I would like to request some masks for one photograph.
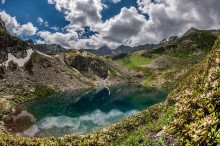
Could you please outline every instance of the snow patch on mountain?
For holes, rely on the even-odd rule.
[[[28,49],[27,51],[26,49],[27,55],[25,58],[16,58],[13,54],[9,53],[8,54],[8,60],[4,62],[1,64],[0,65],[1,66],[9,67],[8,66],[11,61],[12,61],[18,65],[19,67],[23,67],[26,62],[29,61],[32,54],[34,52],[33,49]]]

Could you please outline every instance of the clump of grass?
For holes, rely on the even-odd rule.
[[[35,88],[35,90],[33,94],[37,96],[38,97],[42,97],[50,95],[55,93],[56,91],[55,90],[48,87],[44,85],[37,85]]]

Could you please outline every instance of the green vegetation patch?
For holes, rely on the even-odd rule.
[[[175,118],[171,125],[167,129],[169,135],[171,134],[178,135],[181,145],[220,145],[220,120],[219,122],[220,116],[220,79],[220,38],[216,42],[214,47],[212,51],[205,61],[201,63],[189,77],[183,82],[181,84],[168,98],[169,103],[175,103]]]
[[[136,52],[129,55],[129,56],[119,60],[116,60],[116,62],[130,69],[137,70],[143,65],[147,65],[151,63],[152,61],[152,59],[146,58],[141,55],[142,53],[142,51],[138,52]]]
[[[165,137],[162,135],[164,127],[164,126],[172,121],[174,112],[174,107],[172,106],[168,108],[158,106],[158,109],[150,116],[146,117],[147,120],[146,125],[144,125],[138,128],[138,130],[134,131],[131,133],[129,135],[122,143],[123,146],[132,146],[136,145],[143,146],[150,146],[154,145],[159,146],[163,146],[169,144],[173,144],[177,142],[176,139],[171,140],[173,141],[167,141],[172,138],[168,137]],[[157,134],[161,132],[161,136]]]
[[[50,95],[56,93],[56,91],[55,90],[43,85],[38,85],[35,87],[35,91],[32,93],[38,97],[42,97]]]

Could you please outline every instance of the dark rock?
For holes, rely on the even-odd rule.
[[[25,41],[28,45],[29,45],[33,47],[34,47],[34,42],[30,39]]]
[[[36,46],[35,44],[35,49],[41,52],[46,54],[53,55],[65,52],[66,50],[66,49],[59,45],[55,44],[48,45],[44,44],[37,44]]]
[[[0,68],[0,79],[3,79],[5,74],[5,71],[3,67],[1,65]]]
[[[94,74],[99,77],[103,79],[106,79],[108,76],[108,72],[109,68],[105,63],[105,62],[97,58],[88,57],[84,57],[79,55],[75,57],[72,61],[72,62],[71,66],[76,69],[83,75],[86,77],[91,78],[93,77],[93,73]]]
[[[31,48],[30,47],[27,43],[24,42],[20,39],[14,36],[11,36],[6,29],[3,21],[0,18],[0,64],[6,61],[7,61],[8,57],[8,53],[10,53],[16,57],[17,58],[24,58],[28,55],[27,54],[26,50]]]

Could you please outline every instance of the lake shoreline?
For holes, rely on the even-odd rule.
[[[0,135],[3,131],[3,133],[8,133],[7,129],[6,131],[5,128],[5,124],[3,119],[7,118],[9,116],[15,112],[15,110],[16,106],[27,103],[28,102],[38,99],[42,98],[42,96],[33,96],[30,98],[23,100],[22,98],[24,97],[20,96],[14,97],[13,93],[12,95],[6,95],[5,98],[1,98],[1,101],[3,101],[4,106],[7,106],[3,108],[5,109],[0,109],[3,111],[0,114]],[[87,90],[91,89],[100,88],[106,87],[114,85],[130,83],[137,84],[141,84],[141,78],[140,80],[136,80],[132,81],[124,80],[123,82],[119,82],[103,85],[105,86],[98,84],[100,85],[93,86],[89,86],[85,88],[86,87],[80,88],[82,87],[75,87],[66,89],[65,91],[70,90]],[[55,91],[51,94],[46,95],[44,96],[49,96],[63,91],[61,90],[53,90]],[[19,99],[17,103],[17,100],[16,103],[13,103],[14,102],[13,100],[14,98],[18,98]],[[0,105],[1,107],[1,103],[0,101]],[[21,101],[20,99],[21,97]],[[13,104],[11,104],[12,102]]]
[[[17,112],[17,109],[16,108],[25,104],[25,103],[32,102],[37,101],[35,100],[40,100],[42,97],[38,98],[35,98],[25,102],[20,103],[14,106],[13,111],[11,113],[4,117],[4,119],[8,119],[6,118],[10,117]],[[96,89],[97,91],[101,90],[100,86],[99,88],[88,88],[84,89],[86,88],[81,89],[77,89],[77,90],[81,90],[82,92],[94,90]],[[125,84],[126,83],[122,83],[118,84],[113,85],[115,86],[120,86]],[[140,84],[136,83],[128,83],[131,84],[136,84],[142,86]],[[7,131],[11,134],[13,134],[13,131],[12,133],[9,131]],[[56,92],[55,94],[59,93],[60,92]],[[109,86],[106,88],[110,87],[112,86]],[[162,90],[161,88],[160,90]]]

